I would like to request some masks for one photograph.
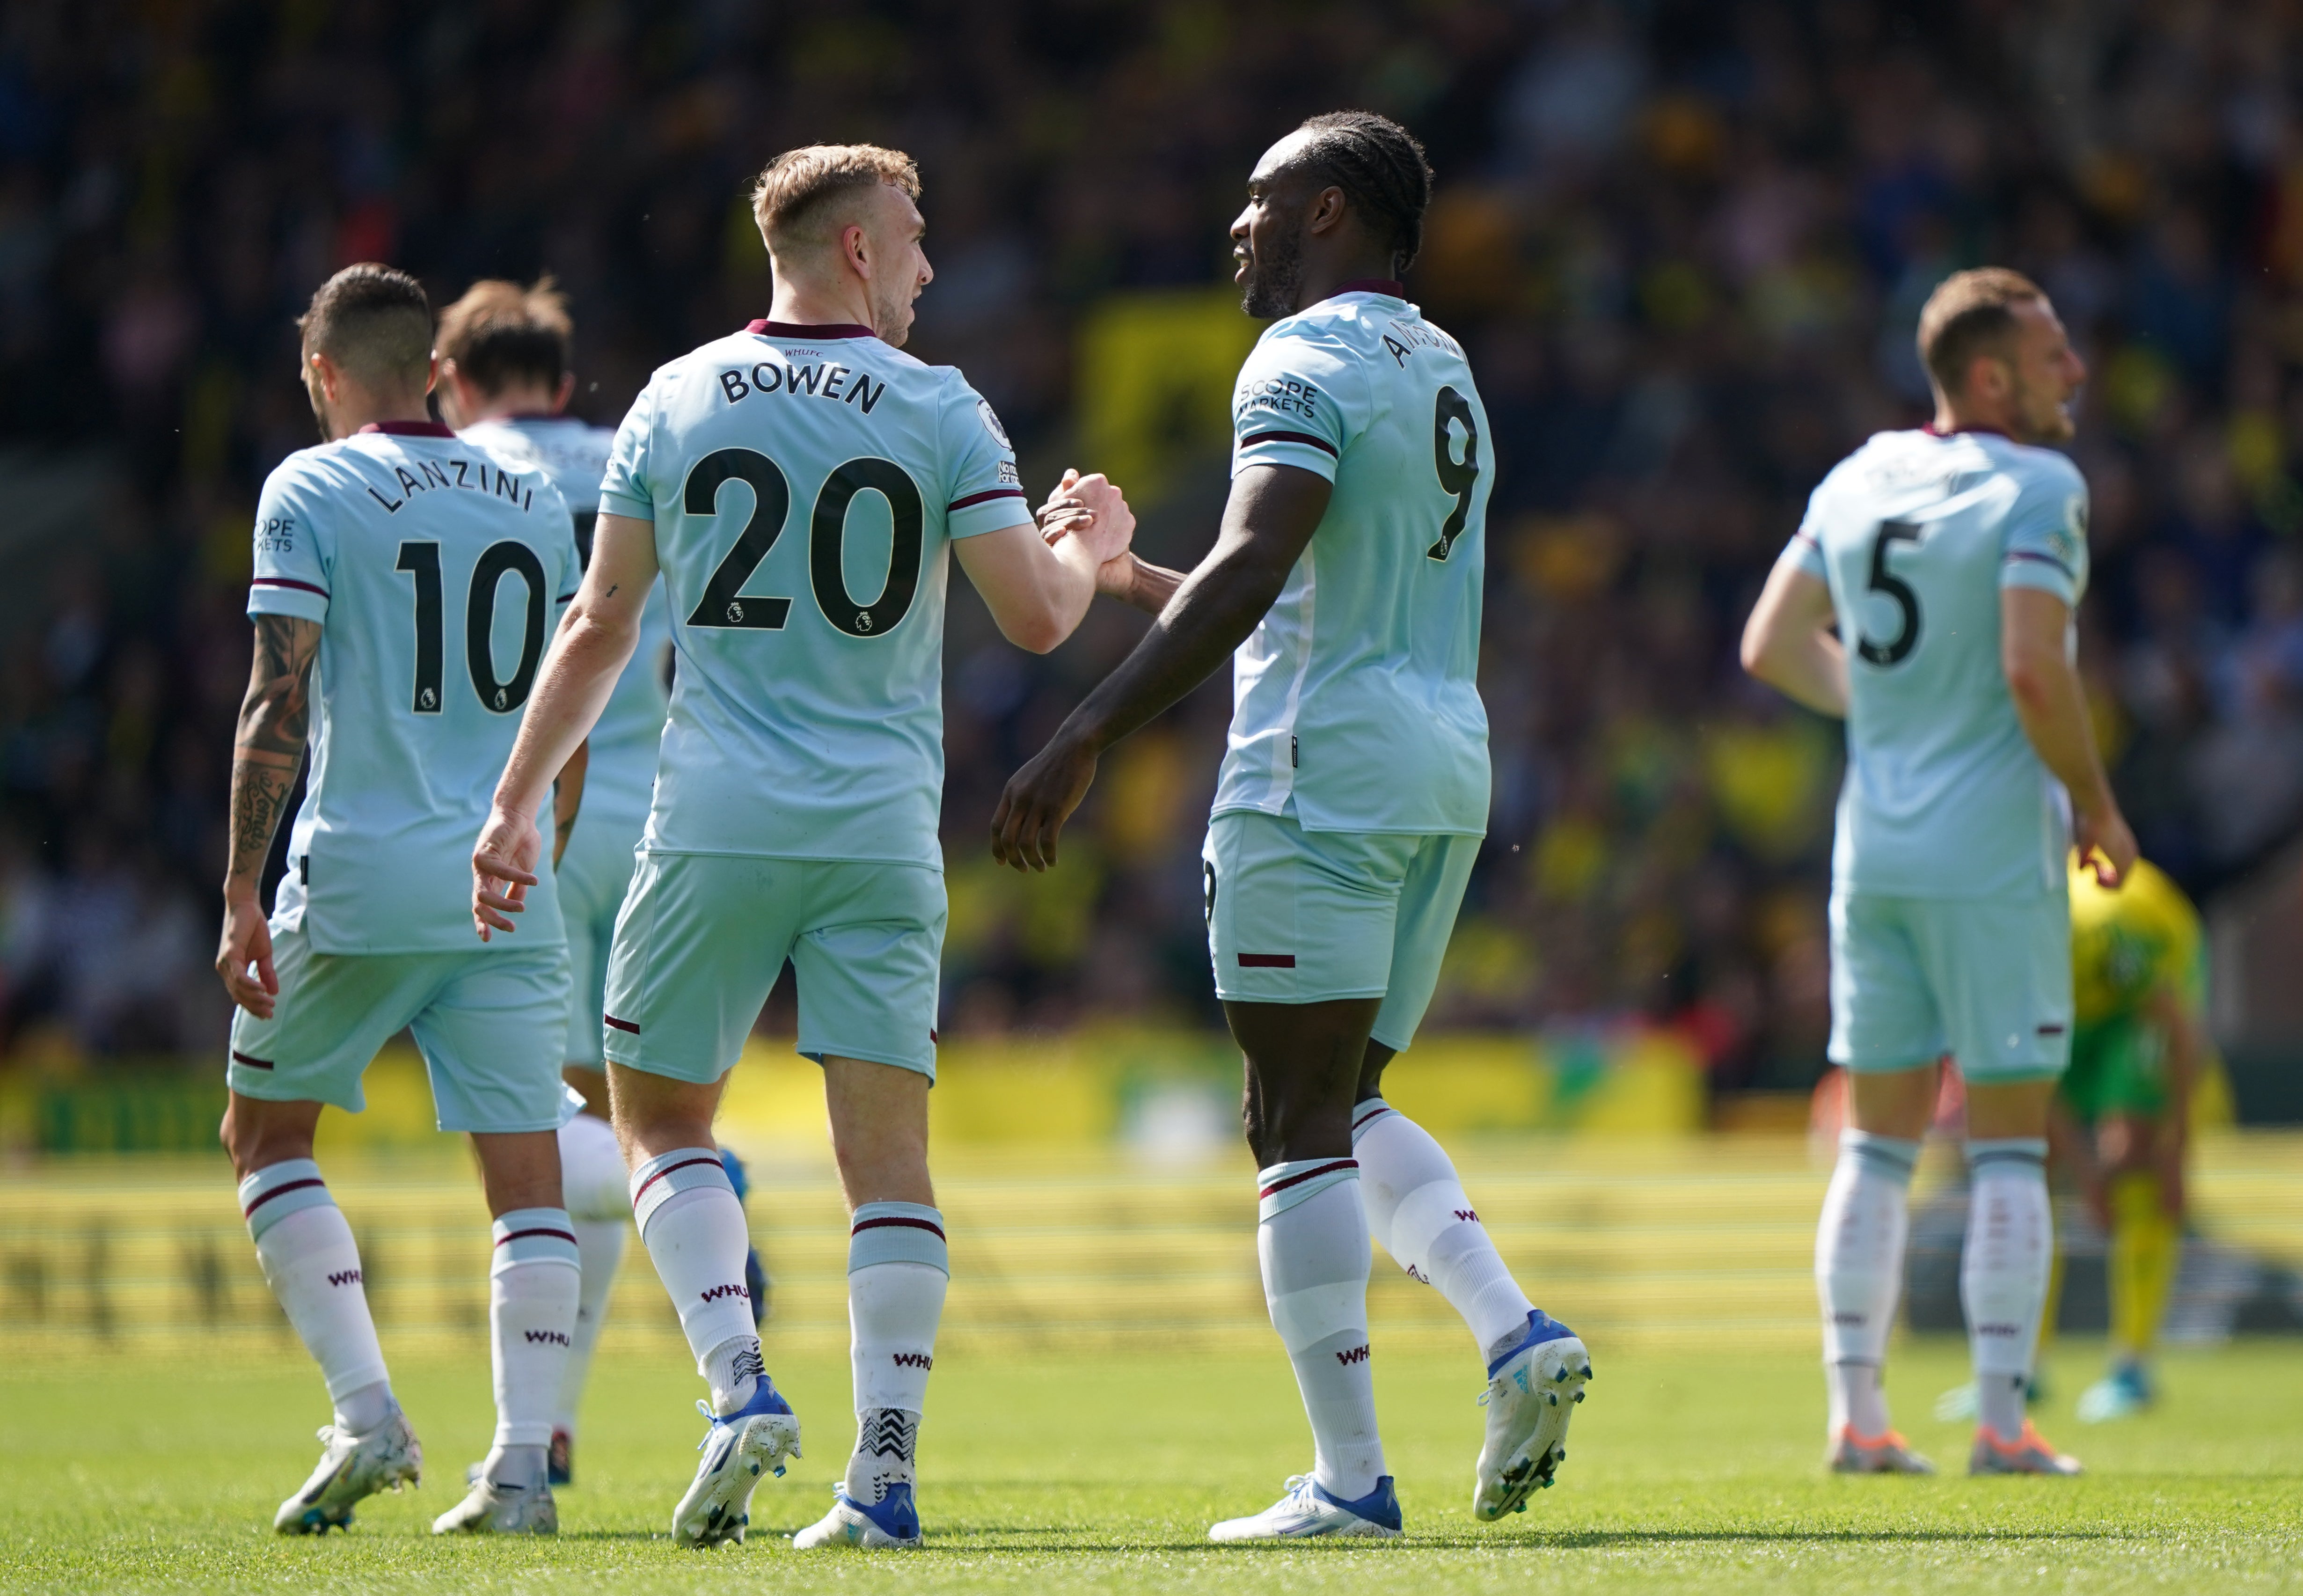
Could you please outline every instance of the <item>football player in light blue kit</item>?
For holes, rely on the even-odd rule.
[[[1971,1199],[1961,1286],[1980,1409],[1970,1473],[2077,1474],[2025,1418],[2024,1401],[2053,1254],[2045,1162],[2049,1102],[2068,1059],[2073,1006],[2066,855],[2073,844],[2110,887],[2132,868],[2137,847],[2105,776],[2075,665],[2074,612],[2088,581],[2087,488],[2070,460],[2047,447],[2072,435],[2070,403],[2086,372],[2045,295],[2019,274],[1991,267],[1952,275],[1922,308],[1917,341],[1937,400],[1929,427],[1877,435],[1825,477],[1750,617],[1742,646],[1745,668],[1811,709],[1847,720],[1848,766],[1837,814],[1831,908],[1833,1060],[1850,1070],[1850,1119],[1819,1227],[1816,1265],[1829,1380],[1828,1465],[1840,1473],[1931,1473],[1890,1425],[1880,1375],[1902,1278],[1908,1185],[1937,1098],[1938,1060],[1947,1053],[1965,1078]]]
[[[441,1129],[471,1133],[494,1223],[490,1315],[499,1418],[494,1444],[468,1499],[435,1521],[434,1531],[550,1532],[557,1527],[545,1455],[578,1297],[577,1244],[561,1199],[555,1136],[569,1102],[558,1073],[569,978],[556,899],[547,882],[534,894],[534,939],[515,948],[475,948],[466,925],[468,848],[561,608],[580,574],[570,515],[547,475],[491,457],[426,417],[434,329],[421,285],[389,267],[360,264],[325,283],[302,322],[306,384],[327,443],[293,454],[270,475],[259,500],[250,597],[257,654],[234,747],[224,925],[216,966],[234,1002],[224,1137],[266,1277],[325,1375],[335,1411],[317,1470],[274,1517],[283,1533],[346,1526],[359,1499],[418,1477],[422,1451],[385,1376],[351,1232],[313,1160],[313,1135],[324,1104],[359,1111],[361,1074],[385,1040],[409,1027],[428,1067]],[[309,743],[310,776],[269,923],[257,899],[265,856]]]
[[[929,274],[911,158],[867,145],[787,151],[762,173],[754,204],[775,277],[770,316],[660,368],[618,432],[585,586],[550,659],[474,857],[474,917],[484,935],[515,930],[519,893],[540,882],[537,815],[552,778],[601,711],[637,640],[647,592],[661,570],[671,598],[679,666],[640,862],[619,922],[605,994],[609,1080],[641,1233],[712,1391],[704,1456],[672,1522],[683,1545],[743,1539],[753,1487],[797,1452],[798,1422],[765,1373],[743,1282],[746,1229],[710,1135],[723,1082],[788,956],[797,972],[801,1051],[822,1064],[835,1153],[852,1215],[848,1279],[857,1438],[830,1513],[796,1544],[890,1548],[918,1544],[914,1453],[949,1262],[924,1155],[945,902],[938,830],[941,782],[941,646],[949,556],[957,558],[1009,639],[1042,652],[1069,636],[1100,588],[1124,595],[1140,582],[1125,503],[1098,477],[1076,483],[1035,526],[999,419],[954,368],[928,367],[898,351]]]
[[[1375,1421],[1365,1302],[1371,1232],[1412,1277],[1438,1288],[1467,1321],[1488,1371],[1487,1436],[1475,1469],[1474,1514],[1499,1518],[1551,1482],[1590,1367],[1582,1342],[1531,1304],[1509,1273],[1438,1144],[1380,1097],[1383,1068],[1411,1042],[1428,1004],[1488,818],[1487,720],[1475,687],[1490,462],[1481,405],[1461,348],[1405,300],[1397,277],[1415,255],[1431,179],[1420,146],[1397,124],[1362,112],[1314,117],[1263,155],[1233,234],[1248,314],[1276,318],[1244,366],[1234,398],[1234,481],[1219,540],[1136,649],[1010,782],[994,818],[994,854],[1018,867],[1044,868],[1103,751],[1176,701],[1233,654],[1236,709],[1203,856],[1216,989],[1246,1060],[1246,1137],[1259,1161],[1259,1248],[1270,1317],[1289,1353],[1314,1435],[1315,1465],[1266,1512],[1213,1525],[1217,1541],[1399,1534],[1402,1520]]]
[[[553,1431],[548,1473],[554,1487],[570,1483],[575,1432],[581,1400],[624,1249],[631,1210],[621,1153],[612,1129],[602,1045],[603,991],[614,923],[630,880],[654,785],[658,746],[668,710],[671,615],[659,582],[645,606],[638,646],[576,761],[581,780],[561,779],[555,803],[555,884],[568,935],[572,978],[563,1077],[586,1104],[559,1132],[563,1191],[578,1239],[583,1276],[578,1319]],[[527,288],[502,279],[477,282],[443,314],[438,336],[441,413],[464,437],[504,459],[535,465],[549,474],[574,511],[578,547],[588,557],[598,494],[615,434],[563,413],[575,383],[569,360],[572,327],[563,300],[548,277]],[[755,1322],[765,1309],[765,1277],[755,1250],[747,1254],[747,1282]],[[722,1150],[740,1200],[745,1186],[740,1161]]]

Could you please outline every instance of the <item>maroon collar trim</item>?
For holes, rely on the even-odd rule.
[[[1953,428],[1948,432],[1941,431],[1930,421],[1920,428],[1926,435],[1938,438],[1951,436],[1964,433],[1977,433],[1996,435],[2012,442],[2012,436],[2003,429],[1982,426],[1970,426]]]
[[[824,340],[877,337],[871,327],[851,324],[807,325],[785,323],[762,318],[750,322],[743,330],[748,334],[780,338],[808,338]]]
[[[441,422],[426,421],[398,421],[371,422],[358,429],[359,434],[376,434],[452,439],[457,435],[453,430]]]
[[[1405,300],[1404,283],[1391,279],[1362,279],[1349,281],[1340,284],[1327,297],[1333,298],[1354,292],[1371,292]]]

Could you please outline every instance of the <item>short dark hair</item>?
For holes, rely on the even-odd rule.
[[[2020,303],[2046,300],[2046,295],[2034,282],[2018,272],[2004,267],[1983,267],[1955,273],[1935,289],[1920,312],[1917,333],[1918,351],[1930,376],[1945,394],[1955,397],[1961,393],[1971,361],[1979,354],[2004,352],[2017,327],[2012,307]]]
[[[456,362],[460,375],[492,396],[521,381],[538,383],[556,390],[569,369],[572,325],[564,300],[549,274],[527,288],[506,280],[477,281],[442,314],[437,341],[439,354]]]
[[[374,261],[346,266],[321,285],[297,325],[308,349],[327,354],[359,381],[374,386],[396,380],[423,385],[427,376],[432,349],[432,316],[427,296],[415,276]]]
[[[1339,187],[1370,228],[1390,244],[1395,275],[1406,272],[1421,249],[1424,215],[1431,198],[1433,174],[1421,145],[1401,125],[1380,114],[1363,111],[1341,111],[1309,117],[1297,130],[1313,136],[1292,165],[1321,184]]]

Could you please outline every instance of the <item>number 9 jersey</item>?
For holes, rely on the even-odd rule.
[[[651,521],[671,613],[678,666],[643,851],[943,866],[938,836],[943,772],[941,673],[949,541],[1031,522],[1011,450],[996,417],[954,368],[928,367],[856,325],[801,325],[760,321],[663,366],[637,400],[617,435],[602,489],[600,513]]]
[[[2087,486],[2076,466],[2059,452],[2020,444],[1997,433],[1916,430],[1879,433],[1835,468],[1815,490],[1801,528],[1782,557],[1828,584],[1849,666],[1848,766],[1838,808],[1833,874],[1839,889],[1899,899],[2035,898],[2063,891],[2069,798],[2023,733],[2003,670],[2001,593],[2005,587],[2039,588],[2076,608],[2088,580]]]
[[[274,925],[303,929],[314,950],[330,955],[484,951],[469,922],[470,857],[551,636],[581,576],[571,515],[544,472],[499,460],[435,423],[375,423],[351,436],[293,453],[267,477],[258,505],[249,614],[298,617],[323,627],[314,675],[308,792],[290,833],[288,874],[275,899]],[[530,893],[517,943],[525,948],[561,946],[564,933],[548,871]]]
[[[1267,329],[1242,369],[1233,402],[1233,477],[1255,465],[1295,466],[1330,480],[1333,493],[1320,524],[1264,619],[1234,655],[1235,711],[1213,811],[1292,815],[1306,832],[1485,834],[1490,787],[1487,719],[1477,688],[1486,511],[1492,481],[1484,413],[1461,348],[1387,283],[1354,284]]]

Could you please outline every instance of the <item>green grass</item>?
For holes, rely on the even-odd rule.
[[[2096,1349],[2065,1346],[2042,1427],[2091,1465],[2081,1481],[1966,1480],[1963,1432],[1926,1418],[1933,1393],[1964,1373],[1956,1346],[1924,1343],[1900,1355],[1890,1380],[1904,1430],[1953,1472],[1933,1480],[1839,1480],[1819,1474],[1820,1386],[1811,1361],[1789,1356],[1607,1353],[1577,1422],[1561,1484],[1504,1527],[1475,1524],[1467,1506],[1480,1421],[1469,1354],[1379,1351],[1379,1400],[1411,1534],[1404,1545],[1214,1549],[1202,1537],[1211,1519],[1262,1507],[1310,1455],[1302,1417],[1277,1347],[1265,1355],[1001,1355],[957,1347],[940,1358],[922,1447],[929,1550],[902,1558],[793,1553],[778,1540],[820,1513],[849,1440],[844,1361],[787,1360],[776,1371],[810,1428],[808,1458],[755,1498],[752,1543],[704,1555],[674,1550],[665,1533],[671,1506],[692,1470],[696,1383],[671,1352],[604,1358],[556,1541],[435,1541],[426,1533],[490,1431],[485,1364],[409,1366],[397,1384],[428,1446],[429,1478],[420,1492],[374,1499],[350,1535],[289,1541],[269,1533],[269,1515],[316,1456],[309,1432],[325,1416],[315,1375],[287,1350],[270,1367],[190,1371],[145,1361],[0,1371],[0,1589],[672,1591],[1393,1591],[1960,1592],[2293,1589],[2303,1578],[2303,1351],[2269,1342],[2170,1360],[2162,1409],[2142,1420],[2090,1431],[2069,1413]]]

